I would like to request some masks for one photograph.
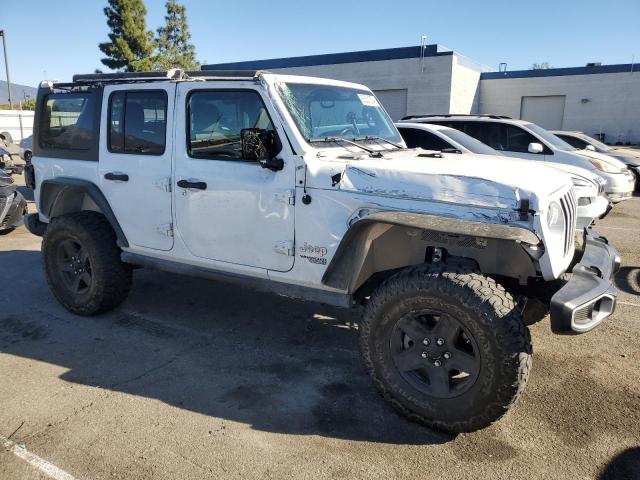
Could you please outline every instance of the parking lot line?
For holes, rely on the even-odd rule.
[[[76,478],[58,467],[30,452],[23,446],[16,444],[10,440],[0,435],[0,441],[3,444],[4,448],[12,453],[51,478],[58,480],[77,480]]]
[[[618,301],[617,303],[624,305],[638,307],[640,307],[640,304],[632,303],[633,302]]]

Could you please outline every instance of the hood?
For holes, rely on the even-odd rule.
[[[609,150],[606,154],[619,160],[628,165],[635,166],[640,166],[640,150],[630,149],[616,149]]]
[[[580,150],[572,152],[584,157],[606,163],[615,168],[623,172],[627,168],[625,164],[619,160],[609,155],[603,153],[586,150]]]
[[[570,178],[565,174],[550,167],[532,162],[514,161],[502,156],[463,154],[442,154],[442,158],[428,156],[430,152],[419,150],[385,151],[385,158],[372,158],[363,156],[346,161],[340,176],[339,189],[349,191],[385,197],[458,203],[478,206],[517,209],[522,199],[528,199],[534,209],[538,204],[539,199],[544,198],[571,183]]]

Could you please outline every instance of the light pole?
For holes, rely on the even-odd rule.
[[[6,35],[6,31],[0,29],[0,37],[2,37],[3,41],[4,56],[6,72],[8,90],[8,94],[9,108],[12,109],[12,99],[11,84],[9,68],[9,64],[7,54]]]

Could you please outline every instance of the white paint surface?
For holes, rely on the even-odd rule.
[[[5,449],[26,462],[36,469],[53,479],[58,480],[76,480],[75,477],[49,462],[30,452],[26,448],[19,445],[4,437],[0,436],[0,441],[3,445]]]

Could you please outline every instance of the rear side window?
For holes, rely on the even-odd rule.
[[[440,151],[448,148],[452,148],[454,147],[444,140],[430,132],[413,128],[406,128],[400,127],[399,130],[405,142],[409,148],[414,148],[418,147],[423,149]]]
[[[166,135],[167,96],[165,91],[120,91],[112,93],[109,104],[109,129],[108,142],[109,150],[114,153],[162,155],[165,151]]]
[[[67,150],[88,150],[92,148],[97,134],[95,123],[96,94],[92,92],[85,92],[81,93],[50,94],[45,98],[43,115],[40,125],[39,146],[44,149]]]

